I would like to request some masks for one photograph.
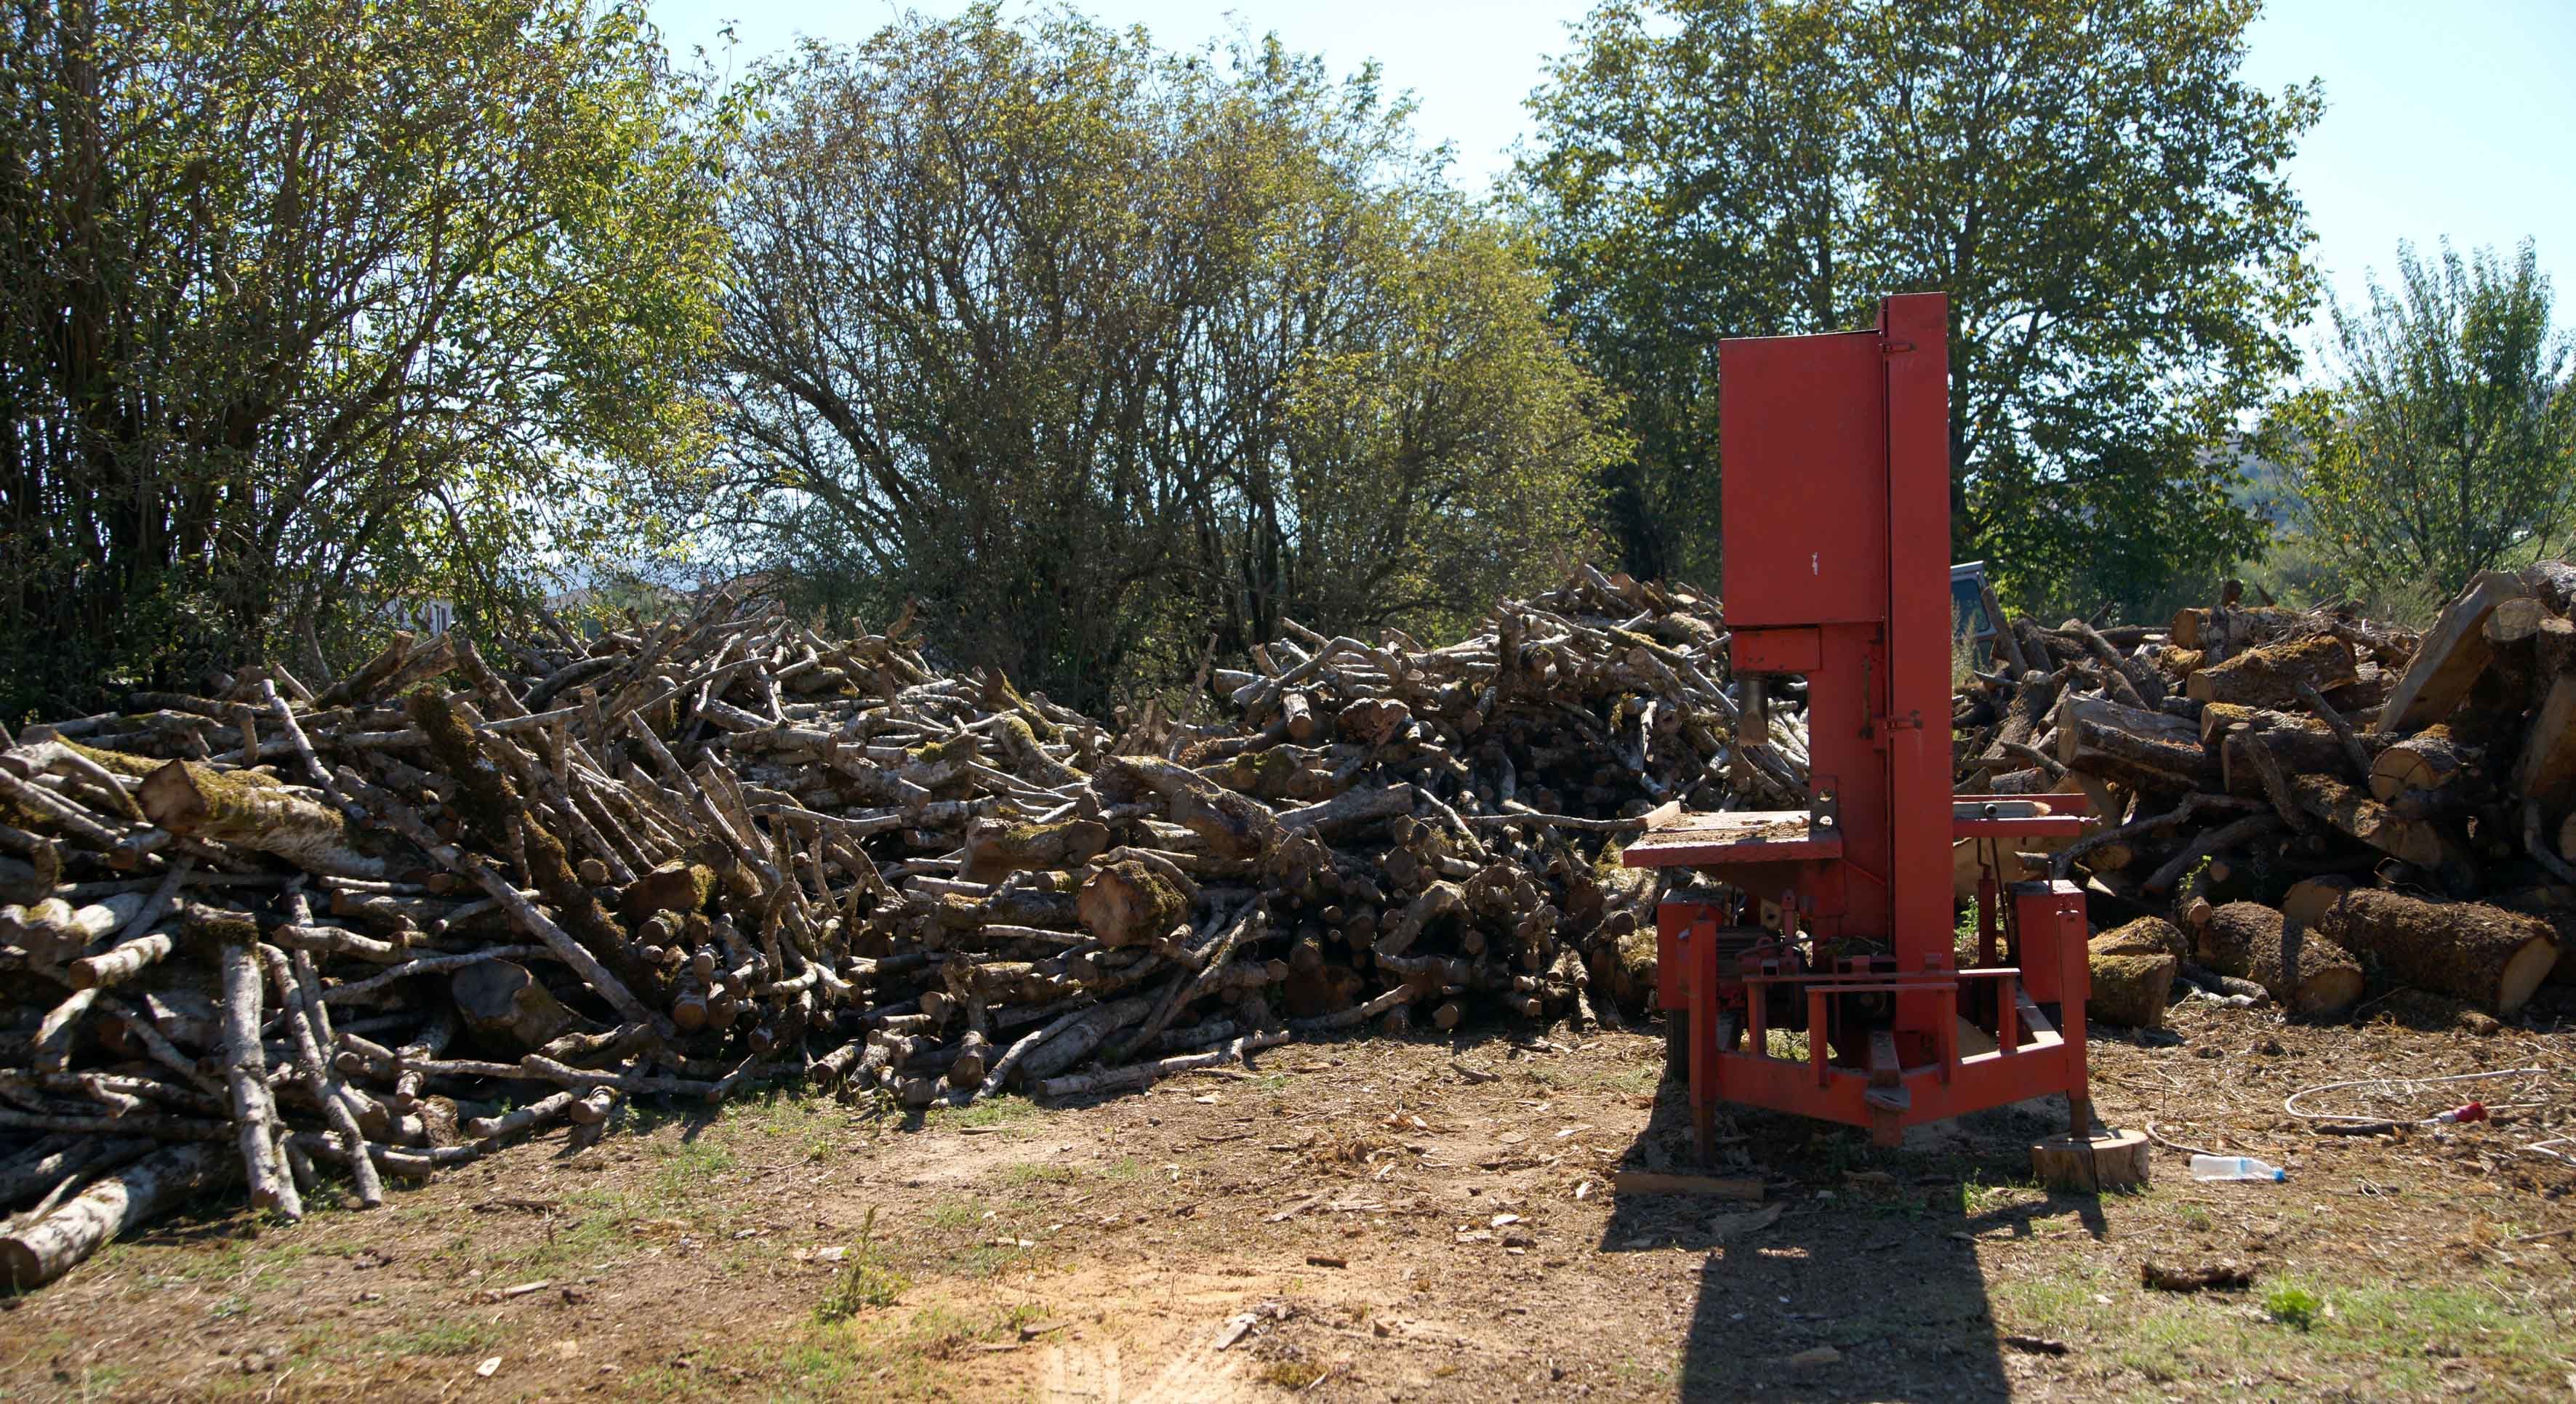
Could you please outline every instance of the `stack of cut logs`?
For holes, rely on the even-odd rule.
[[[2093,941],[2094,1014],[2118,1023],[2156,1025],[2177,977],[2218,996],[2247,995],[2308,1016],[2349,1009],[2371,988],[2413,990],[2470,1026],[2516,1014],[2547,976],[2576,974],[2576,847],[2576,567],[2556,562],[2478,576],[2423,634],[2376,624],[2347,608],[2306,611],[2244,605],[2232,585],[2218,605],[2180,611],[2167,631],[2015,622],[1998,646],[1997,672],[1959,693],[1955,720],[1962,791],[2085,793],[2105,825],[2051,854],[2000,854],[1963,842],[1955,865],[1964,896],[1989,869],[2005,879],[2052,876],[2084,882],[2095,914],[2139,917]]]
[[[1651,883],[1604,851],[1660,807],[1802,803],[1804,758],[1795,724],[1737,751],[1715,602],[1585,570],[1556,592],[1499,607],[1486,633],[1434,650],[1389,629],[1372,643],[1290,627],[1242,672],[1213,671],[1176,716],[1155,703],[1107,728],[989,672],[942,676],[898,626],[839,643],[719,592],[692,616],[580,636],[549,617],[543,636],[481,651],[460,637],[404,638],[345,678],[304,681],[271,664],[0,741],[0,1196],[0,1271],[21,1288],[53,1279],[101,1243],[203,1187],[240,1178],[259,1207],[292,1219],[329,1163],[361,1204],[381,1203],[385,1175],[424,1176],[559,1119],[595,1136],[629,1096],[705,1099],[798,1078],[892,1109],[964,1102],[1011,1087],[1054,1098],[1129,1089],[1307,1034],[1489,1017],[1616,1021],[1651,980]]]

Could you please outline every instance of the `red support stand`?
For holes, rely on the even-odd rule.
[[[1689,1091],[1703,1156],[1710,1151],[1715,1108],[1729,1102],[1862,1125],[1889,1144],[1908,1126],[2057,1091],[2068,1095],[2078,1137],[2090,1129],[2084,1045],[2085,917],[2081,891],[2062,883],[1981,884],[1979,946],[1966,967],[1954,945],[1952,843],[2081,831],[2081,797],[1961,797],[1952,795],[1946,296],[1920,293],[1885,300],[1876,329],[1854,333],[1728,340],[1720,344],[1724,600],[1734,675],[1749,681],[1793,674],[1805,680],[1811,793],[1806,811],[1688,815],[1625,849],[1627,866],[1691,866],[1720,886],[1679,893],[1659,911],[1663,1009],[1686,1018]],[[1746,923],[1747,893],[1782,894],[1774,923]],[[1805,1033],[1805,1058],[1771,1057],[1773,1028]],[[1991,1050],[1962,1051],[1965,1026],[1993,1042]]]

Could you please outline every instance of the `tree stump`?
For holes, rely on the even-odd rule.
[[[2143,1133],[2134,1131],[2100,1131],[2084,1137],[2063,1134],[2031,1145],[2032,1174],[2051,1188],[2096,1193],[2104,1189],[2139,1188],[2150,1182],[2149,1141]]]

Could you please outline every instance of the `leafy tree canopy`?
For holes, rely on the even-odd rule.
[[[1953,552],[1996,561],[2005,592],[2029,603],[2115,600],[2137,609],[2174,579],[2259,552],[2265,528],[2232,501],[2233,458],[2212,452],[2297,364],[2287,335],[2314,300],[2304,216],[2283,168],[2322,103],[2316,85],[2266,95],[2237,77],[2256,0],[1962,0],[1614,0],[1595,9],[1533,103],[1539,137],[1518,168],[1575,338],[1628,401],[1635,449],[1609,473],[1613,526],[1630,569],[1714,579],[1717,549],[1717,339],[1864,326],[1882,294],[1938,289],[1951,295]]]
[[[395,596],[442,596],[470,612],[523,594],[551,565],[648,549],[655,531],[634,484],[687,457],[700,421],[686,379],[693,350],[711,334],[718,253],[709,95],[673,74],[639,9],[569,0],[38,0],[0,15],[0,223],[10,277],[0,281],[0,672],[21,704],[101,685],[195,686],[201,665],[291,643],[308,659],[333,635],[379,625]]]
[[[2576,483],[2576,340],[2551,328],[2552,291],[2527,240],[2509,264],[2489,249],[2465,260],[2446,244],[2431,262],[2400,246],[2396,289],[2371,283],[2366,308],[2333,307],[2333,355],[2342,374],[2337,384],[2303,393],[2283,413],[2290,481],[2304,515],[2302,537],[2351,587],[2375,593],[2421,590],[2447,598],[2478,570],[2527,560],[2543,550],[2559,549]]]
[[[1320,629],[1442,626],[1558,569],[1590,540],[1590,477],[1615,448],[1603,394],[1560,341],[1526,235],[1451,194],[1369,72],[1343,83],[1271,40],[1180,55],[1065,14],[1016,25],[983,5],[950,22],[909,17],[855,47],[812,46],[759,72],[770,115],[750,133],[725,216],[734,238],[716,392],[724,402],[724,466],[707,538],[813,605],[888,618],[909,599],[959,656],[1090,706],[1127,678],[1186,678],[1210,631],[1228,654],[1281,637],[1286,618]]]

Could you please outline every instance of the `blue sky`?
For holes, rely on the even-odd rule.
[[[2381,0],[2272,0],[2252,33],[2247,78],[2272,90],[2316,76],[2325,80],[2328,112],[2304,144],[2293,174],[2318,236],[2312,255],[2348,304],[2363,300],[2366,267],[2390,274],[2401,238],[2429,248],[2446,234],[2462,249],[2533,239],[2560,295],[2559,322],[2576,323],[2576,33],[2576,0],[2456,0],[2442,5]],[[1452,145],[1458,182],[1478,190],[1509,168],[1511,147],[1529,128],[1520,102],[1542,78],[1546,58],[1567,48],[1567,25],[1589,7],[1578,0],[1503,0],[1447,5],[1321,0],[1263,5],[1191,4],[1175,0],[1092,0],[1077,7],[1105,23],[1144,26],[1169,47],[1195,46],[1238,29],[1277,33],[1293,49],[1321,54],[1340,71],[1376,59],[1391,90],[1412,90],[1422,139]],[[965,7],[956,0],[760,6],[741,0],[656,0],[651,11],[675,49],[717,44],[720,28],[734,23],[737,62],[782,48],[800,35],[855,41],[911,8],[950,14]],[[1014,0],[1008,13],[1026,14],[1038,7]]]

